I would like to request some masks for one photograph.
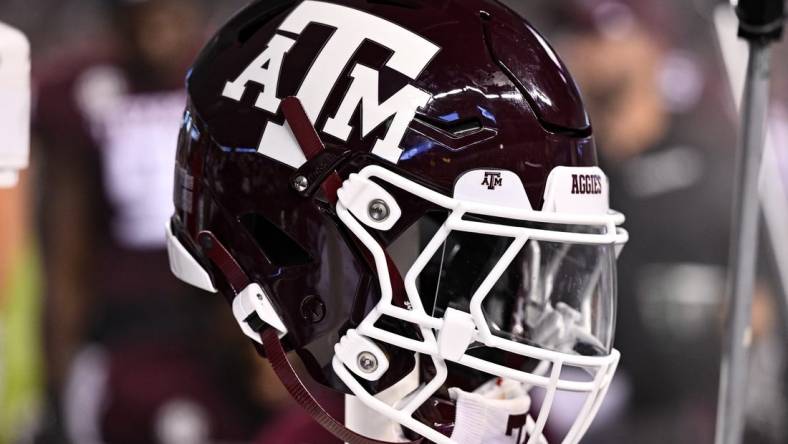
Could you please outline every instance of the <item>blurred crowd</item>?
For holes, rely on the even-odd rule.
[[[0,192],[0,443],[271,443],[280,423],[308,421],[296,414],[268,369],[238,331],[222,300],[186,287],[170,277],[162,231],[171,211],[172,166],[185,95],[182,81],[192,59],[214,30],[245,1],[5,0],[0,4],[0,20],[26,30],[33,44],[35,93],[33,166],[16,192]],[[710,0],[508,0],[508,4],[522,13],[556,46],[580,84],[593,121],[603,168],[611,178],[613,207],[627,214],[632,239],[620,262],[617,347],[623,354],[622,367],[586,443],[713,443],[721,342],[726,307],[724,297],[738,116],[715,25],[720,3]],[[788,313],[775,252],[788,246],[763,247],[753,318],[752,388],[747,401],[747,443],[788,443]],[[784,180],[767,185],[788,190],[788,46],[783,42],[775,56],[773,143]]]

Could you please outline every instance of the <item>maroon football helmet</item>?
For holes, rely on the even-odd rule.
[[[522,398],[541,400],[522,404],[522,421],[500,426],[531,436],[529,442],[540,442],[557,392],[574,392],[586,397],[564,442],[578,442],[598,409],[620,357],[612,348],[616,294],[616,256],[627,239],[622,216],[609,210],[607,179],[598,167],[590,123],[572,78],[550,45],[518,15],[495,0],[258,0],[234,17],[205,48],[188,77],[189,104],[185,115],[177,159],[175,213],[168,231],[173,272],[188,283],[226,296],[244,333],[257,342],[297,401],[339,438],[351,442],[370,442],[328,417],[306,387],[320,386],[356,396],[349,401],[399,425],[400,435],[442,443],[473,442],[461,436],[474,420],[462,406],[472,392],[490,381],[516,383]],[[290,364],[297,356],[303,369],[298,375]]]

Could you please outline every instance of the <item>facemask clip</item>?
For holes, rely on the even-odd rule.
[[[439,351],[442,358],[452,361],[457,361],[463,356],[470,345],[475,340],[476,332],[476,327],[472,317],[469,313],[463,312],[449,307],[445,314],[443,326],[439,333],[438,340]]]
[[[358,376],[369,381],[378,381],[385,373],[389,367],[389,361],[387,357],[380,348],[372,341],[362,336],[355,330],[350,329],[335,347],[335,351],[336,355],[348,369]]]

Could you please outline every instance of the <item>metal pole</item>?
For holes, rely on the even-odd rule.
[[[724,346],[720,380],[720,394],[716,435],[716,444],[737,444],[742,442],[748,381],[749,352],[752,339],[751,323],[752,305],[757,258],[760,209],[759,205],[758,182],[766,133],[769,96],[770,45],[761,41],[751,41],[747,78],[742,106],[742,124],[736,174],[736,196],[733,237],[731,244],[731,266],[728,305],[727,334]]]
[[[752,338],[751,321],[755,274],[757,263],[759,221],[760,213],[758,186],[766,134],[769,100],[770,44],[780,39],[783,33],[785,13],[785,0],[739,0],[735,10],[740,20],[739,36],[748,41],[750,50],[742,106],[742,123],[735,179],[735,208],[731,247],[731,259],[726,333],[720,377],[720,389],[716,435],[716,444],[740,444],[743,437],[747,399],[749,354]]]

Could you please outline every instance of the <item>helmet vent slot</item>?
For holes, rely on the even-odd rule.
[[[426,116],[418,113],[415,118],[417,121],[430,126],[451,137],[457,139],[477,133],[484,128],[481,120],[477,117],[472,117],[450,121]]]
[[[260,249],[273,265],[283,267],[299,266],[310,263],[312,259],[305,249],[303,248],[285,232],[262,215],[257,213],[249,213],[244,215],[240,218],[240,222],[254,240]]]

